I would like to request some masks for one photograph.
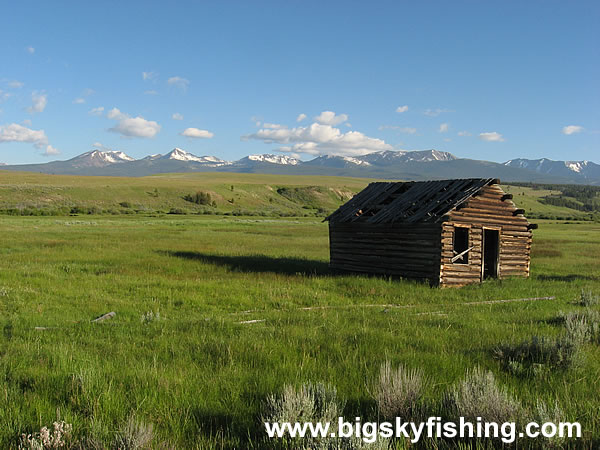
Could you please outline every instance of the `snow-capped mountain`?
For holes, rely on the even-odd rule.
[[[69,160],[69,161],[73,167],[102,167],[113,164],[129,162],[133,161],[135,159],[120,151],[108,151],[92,150]]]
[[[161,173],[214,171],[315,175],[332,175],[374,178],[415,180],[482,177],[499,178],[504,181],[524,181],[544,183],[579,183],[600,185],[600,165],[587,161],[563,161],[515,159],[502,164],[492,162],[458,158],[450,153],[436,150],[410,151],[389,151],[375,152],[360,156],[341,156],[323,155],[308,161],[303,161],[288,155],[261,154],[248,156],[233,162],[226,161],[215,156],[197,156],[182,149],[176,148],[164,155],[157,154],[136,160],[122,152],[93,150],[66,161],[55,161],[42,164],[12,165],[2,166],[2,170],[26,171],[61,174],[129,176],[143,176]]]
[[[556,161],[545,158],[534,160],[520,158],[505,162],[504,165],[512,167],[516,167],[533,171],[544,174],[564,176],[575,179],[583,178],[589,180],[597,180],[600,176],[600,165],[594,163],[590,161]]]
[[[215,166],[225,165],[230,163],[214,156],[197,156],[183,150],[179,148],[175,148],[169,153],[159,158],[161,159],[174,160],[180,161],[195,162]]]
[[[294,166],[302,163],[302,161],[296,158],[291,157],[286,155],[262,154],[253,154],[255,155],[250,155],[235,162],[236,165],[251,164],[262,163],[266,163],[282,165],[292,165]]]
[[[449,161],[459,159],[449,152],[443,152],[432,149],[431,150],[415,151],[386,151],[370,153],[357,158],[359,159],[374,164],[385,164],[414,161],[416,162]]]
[[[365,167],[372,165],[367,161],[365,161],[359,157],[341,156],[328,155],[324,155],[303,163],[304,165],[343,168],[361,166]]]

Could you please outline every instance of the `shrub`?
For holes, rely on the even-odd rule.
[[[336,422],[338,417],[342,416],[344,404],[338,397],[334,387],[320,383],[305,383],[298,390],[289,384],[285,386],[281,395],[277,396],[272,395],[268,397],[264,406],[264,411],[262,422],[298,422],[303,423]],[[305,437],[298,439],[298,443],[306,448],[319,449],[336,448],[332,446],[334,439],[330,437],[324,438]]]
[[[115,447],[124,450],[150,448],[154,437],[153,428],[153,424],[146,424],[142,421],[138,421],[135,416],[131,416],[123,428],[118,433],[115,440]]]
[[[506,370],[515,375],[523,376],[532,375],[539,375],[545,373],[551,369],[569,369],[576,361],[579,356],[582,342],[574,339],[567,335],[563,337],[551,338],[533,336],[530,340],[522,342],[518,344],[502,344],[495,349],[495,357],[500,360]]]
[[[151,322],[158,321],[161,319],[159,310],[155,312],[151,311],[147,311],[141,315],[141,321],[143,324],[147,324]]]
[[[337,392],[334,387],[320,383],[305,383],[298,390],[289,384],[285,386],[280,396],[271,395],[267,399],[264,406],[265,410],[261,422],[277,422],[322,423],[329,422],[333,424],[337,423],[338,417],[343,416],[344,402],[338,398]],[[300,450],[332,450],[336,449],[343,450],[381,450],[390,448],[390,441],[377,436],[372,436],[372,442],[366,442],[361,438],[354,436],[350,438],[328,437],[313,438],[306,434],[304,438],[289,439],[280,441],[284,447]],[[267,444],[273,444],[270,440]]]
[[[522,415],[522,407],[519,402],[508,393],[506,389],[498,385],[492,372],[483,370],[476,366],[473,370],[468,371],[464,379],[455,385],[446,395],[444,399],[444,409],[449,417],[457,420],[461,416],[467,421],[476,422],[478,417],[483,421],[501,423],[511,421],[517,421]]]
[[[586,310],[582,311],[574,312],[563,315],[563,318],[568,337],[573,340],[582,343],[591,342],[596,344],[600,344],[600,312],[592,309],[587,308]]]
[[[556,424],[566,421],[566,416],[556,401],[551,407],[543,401],[538,400],[532,413],[530,413],[526,421],[529,422],[535,422],[539,424],[543,424],[549,422]],[[560,437],[558,434],[552,438],[544,437],[539,437],[537,440],[540,445],[540,448],[555,448],[553,447],[561,448],[561,445],[566,441],[567,437],[566,436]]]
[[[171,208],[168,213],[169,214],[179,215],[183,215],[187,214],[187,211],[181,208]]]
[[[423,372],[418,369],[408,369],[403,366],[393,369],[389,361],[385,361],[381,366],[379,376],[373,394],[380,415],[387,420],[392,420],[396,417],[400,417],[405,421],[418,421],[422,416],[423,408],[422,403],[423,391],[427,381],[424,377]]]
[[[216,206],[216,202],[213,201],[210,194],[202,191],[198,191],[194,194],[186,194],[183,198],[184,200],[200,205],[212,206]]]
[[[578,299],[577,304],[580,306],[588,307],[597,305],[600,301],[600,297],[594,294],[593,294],[591,290],[586,291],[582,289],[579,300]]]

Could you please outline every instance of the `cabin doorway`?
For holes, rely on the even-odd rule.
[[[498,278],[499,247],[499,230],[487,229],[483,229],[483,247],[482,270],[482,279],[493,278]]]

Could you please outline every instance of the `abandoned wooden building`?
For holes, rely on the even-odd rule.
[[[511,194],[506,194],[499,185],[499,179],[462,179],[416,182],[376,182],[369,185],[328,217],[330,244],[330,267],[338,270],[380,274],[426,280],[435,285],[446,286],[458,286],[482,281],[487,278],[529,277],[532,230],[538,227],[523,216],[524,210],[515,207]]]

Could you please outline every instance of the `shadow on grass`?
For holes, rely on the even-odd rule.
[[[189,251],[163,251],[162,253],[171,256],[226,267],[230,270],[236,272],[250,272],[261,273],[268,272],[291,275],[298,274],[330,275],[332,274],[326,262],[297,258],[280,258],[263,255],[218,255]]]
[[[600,277],[591,275],[570,274],[568,275],[539,275],[534,278],[544,281],[554,281],[571,282],[580,280],[591,281],[600,281]]]

